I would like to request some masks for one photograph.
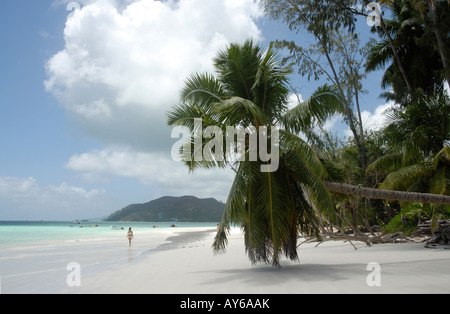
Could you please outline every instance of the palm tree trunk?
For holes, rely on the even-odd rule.
[[[450,71],[449,64],[446,53],[447,53],[447,49],[445,43],[445,42],[439,29],[439,16],[437,10],[435,1],[429,1],[429,4],[432,15],[433,21],[433,29],[437,42],[440,54],[444,69],[446,79],[450,87]]]
[[[398,54],[397,50],[395,46],[392,38],[384,22],[384,18],[380,15],[380,25],[388,39],[389,43],[394,55],[396,63],[402,75],[407,86],[408,90],[412,96],[414,90],[413,89],[410,83],[405,69]]]
[[[345,194],[373,199],[393,200],[402,201],[424,203],[440,204],[445,205],[450,205],[450,196],[436,194],[422,193],[409,192],[386,190],[377,189],[338,183],[332,182],[324,182],[325,187],[330,191]]]
[[[399,56],[393,40],[387,28],[383,18],[382,15],[379,16],[380,20],[380,26],[387,37],[395,59],[397,65],[402,75],[407,86],[408,90],[412,95],[414,90],[413,90],[412,86],[409,81],[406,71],[401,60]],[[342,8],[351,12],[355,14],[367,17],[368,15],[364,13],[354,9],[354,8],[343,6]]]

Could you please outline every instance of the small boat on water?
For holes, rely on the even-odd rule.
[[[124,230],[124,227],[112,226],[111,225],[111,229],[116,230]]]

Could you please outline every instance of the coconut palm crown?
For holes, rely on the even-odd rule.
[[[263,262],[279,267],[279,259],[283,255],[292,260],[298,260],[297,241],[300,235],[319,237],[317,209],[333,215],[334,206],[322,181],[327,175],[326,170],[311,147],[297,135],[299,131],[314,127],[315,123],[324,123],[334,112],[343,111],[342,105],[334,89],[328,86],[321,87],[306,101],[289,110],[288,106],[289,86],[289,76],[292,72],[292,65],[282,66],[281,59],[271,47],[264,52],[254,41],[249,40],[242,44],[231,44],[214,58],[215,74],[195,73],[186,79],[179,104],[167,113],[169,126],[182,126],[189,129],[191,137],[187,144],[180,147],[180,156],[193,156],[206,147],[214,147],[212,157],[203,159],[185,158],[185,162],[192,172],[197,168],[208,168],[232,166],[236,173],[226,202],[222,220],[213,244],[214,252],[225,252],[232,224],[240,226],[244,233],[246,251],[252,263]],[[278,163],[277,171],[261,171],[268,162],[259,155],[252,159],[252,150],[249,139],[239,147],[233,146],[233,152],[240,151],[241,159],[233,159],[227,154],[221,158],[214,157],[216,152],[226,148],[227,125],[247,129],[253,127],[258,138],[265,134],[268,144],[277,135]],[[206,136],[205,131],[212,126],[220,128],[222,135]],[[268,129],[266,133],[258,132],[264,127]],[[200,149],[193,144],[202,142]],[[195,123],[198,119],[202,121],[201,125]],[[258,149],[263,145],[259,140]],[[275,125],[277,132],[272,130]]]

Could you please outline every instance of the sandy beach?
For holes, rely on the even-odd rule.
[[[340,241],[323,243],[316,247],[317,243],[304,244],[299,248],[300,262],[296,263],[286,260],[282,260],[280,269],[265,264],[252,266],[245,253],[242,235],[239,229],[234,229],[230,237],[227,253],[220,255],[214,255],[211,246],[214,236],[214,230],[197,232],[189,231],[181,231],[160,247],[125,263],[111,265],[107,268],[97,269],[83,273],[80,286],[63,288],[59,293],[71,293],[94,294],[98,293],[197,294],[289,294],[316,293],[393,293],[450,293],[450,250],[441,248],[432,249],[424,248],[424,243],[406,244],[382,244],[369,247],[361,243],[356,243],[357,251],[348,243]]]
[[[245,253],[244,241],[240,229],[232,229],[226,254],[215,255],[212,249],[215,227],[204,228],[181,228],[151,231],[146,234],[137,233],[130,248],[125,237],[119,234],[117,238],[75,241],[62,241],[41,246],[19,247],[0,250],[0,285],[2,294],[193,294],[197,295],[216,294],[243,294],[247,295],[336,293],[345,294],[357,293],[369,294],[450,293],[450,250],[443,247],[435,248],[425,248],[423,243],[401,244],[379,244],[369,247],[360,242],[354,242],[357,251],[351,244],[341,241],[302,244],[299,249],[300,262],[293,262],[286,259],[281,259],[281,269],[263,264],[251,265]]]

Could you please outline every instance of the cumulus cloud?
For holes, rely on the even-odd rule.
[[[97,215],[99,211],[105,213],[109,212],[106,206],[106,191],[97,189],[85,190],[84,188],[73,186],[63,183],[57,186],[51,185],[41,185],[32,177],[25,178],[9,177],[0,177],[0,193],[2,204],[1,219],[8,219],[8,217],[19,217],[23,219],[67,219],[67,217],[80,218],[86,218]]]
[[[87,4],[68,18],[64,32],[65,48],[53,56],[47,63],[48,78],[45,82],[46,90],[53,93],[75,122],[87,134],[107,144],[121,144],[148,151],[168,148],[169,131],[164,113],[178,101],[179,91],[186,77],[193,72],[213,71],[211,58],[229,42],[241,42],[248,38],[260,39],[261,33],[254,21],[264,14],[255,0],[191,0],[169,1],[143,0],[131,2],[98,0]]]
[[[84,0],[80,10],[75,10],[68,19],[64,31],[65,47],[51,58],[46,65],[48,77],[45,83],[45,89],[56,97],[77,130],[100,142],[103,146],[96,150],[77,154],[71,157],[66,166],[90,182],[106,182],[114,177],[133,178],[144,184],[168,194],[193,194],[197,196],[214,197],[225,200],[233,177],[230,171],[199,171],[189,175],[186,166],[171,160],[171,148],[176,140],[172,139],[165,113],[179,101],[179,92],[187,76],[194,72],[213,72],[212,58],[230,42],[242,42],[249,38],[259,41],[262,36],[256,22],[264,13],[257,0],[170,0],[166,1],[146,0]],[[54,5],[67,5],[67,0],[56,0]]]
[[[385,115],[390,109],[396,106],[395,102],[392,101],[378,106],[372,112],[367,110],[361,111],[361,117],[363,125],[363,129],[366,131],[376,131],[380,130],[388,125],[390,119]],[[344,136],[349,137],[353,137],[353,134],[347,126],[347,129],[343,132]]]
[[[90,181],[106,181],[115,176],[120,177],[134,178],[139,180],[143,184],[157,187],[161,190],[176,196],[187,195],[195,195],[199,197],[214,197],[220,200],[225,201],[233,180],[234,174],[231,169],[209,170],[199,169],[190,174],[187,168],[183,163],[174,161],[163,154],[137,152],[124,149],[120,150],[116,149],[106,149],[102,150],[97,150],[77,155],[72,156],[67,164],[69,169],[79,172],[84,179]]]

